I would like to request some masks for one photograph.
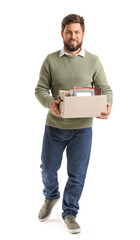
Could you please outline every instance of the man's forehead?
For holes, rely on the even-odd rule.
[[[66,31],[70,30],[71,32],[71,30],[76,31],[77,30],[81,30],[81,26],[80,23],[69,23],[71,24],[67,24],[65,28],[65,30],[68,30]]]

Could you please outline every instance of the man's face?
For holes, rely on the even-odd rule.
[[[63,40],[65,48],[69,51],[72,52],[76,51],[81,48],[84,35],[84,33],[81,27],[80,23],[73,23],[66,25],[65,29],[61,33]]]

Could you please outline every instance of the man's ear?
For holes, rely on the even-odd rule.
[[[61,35],[63,39],[63,31],[61,31]]]
[[[85,34],[85,31],[83,31],[83,38]]]

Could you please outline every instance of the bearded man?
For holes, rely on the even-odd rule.
[[[75,219],[78,213],[79,207],[79,202],[83,189],[90,157],[92,141],[92,130],[93,118],[62,118],[59,109],[60,100],[58,100],[58,90],[71,90],[74,86],[83,87],[95,87],[102,88],[102,93],[107,95],[107,111],[99,118],[106,119],[109,117],[112,103],[112,91],[107,81],[101,62],[97,56],[83,49],[82,45],[85,32],[85,26],[83,17],[75,14],[70,14],[63,19],[62,24],[61,35],[63,39],[64,47],[60,50],[48,55],[44,61],[41,68],[39,80],[35,92],[36,97],[44,107],[49,108],[46,120],[45,130],[43,140],[41,159],[42,179],[44,186],[43,192],[45,199],[45,201],[39,213],[38,217],[40,221],[45,221],[49,217],[53,207],[60,197],[58,178],[57,173],[60,167],[64,150],[66,149],[67,161],[67,167],[68,179],[64,190],[62,204],[62,216],[69,232],[72,233],[79,233],[81,229]]]

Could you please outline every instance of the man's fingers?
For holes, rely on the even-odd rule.
[[[61,101],[59,100],[54,100],[51,104],[51,110],[54,115],[61,116],[59,109],[59,105]]]
[[[105,116],[103,115],[109,116],[110,112],[110,108],[108,103],[107,106],[107,112],[102,112],[101,115],[102,115]]]
[[[105,117],[97,117],[95,118],[102,119],[108,119],[109,117],[109,115]]]
[[[60,112],[58,111],[60,110],[55,110],[56,115],[61,116]]]
[[[55,103],[60,104],[61,101],[59,100],[55,100]]]
[[[108,112],[102,112],[101,115],[108,115],[110,113]]]
[[[107,112],[102,112],[100,117],[96,117],[96,118],[101,119],[108,119],[110,115],[110,107],[108,103],[107,106]]]
[[[51,105],[60,104],[62,102],[59,100],[53,100],[51,104]]]
[[[53,113],[54,114],[58,116],[61,116],[58,105],[56,103],[54,106],[53,105],[51,109]]]
[[[59,109],[56,107],[55,106],[52,110],[53,113],[59,116],[61,115]]]

